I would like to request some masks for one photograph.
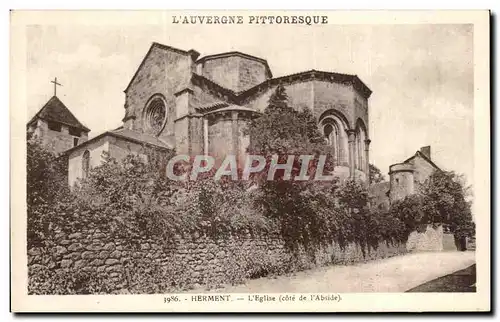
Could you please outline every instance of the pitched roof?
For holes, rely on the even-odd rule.
[[[230,89],[224,87],[203,76],[193,73],[192,80],[207,83],[216,91],[228,96],[234,100],[240,100],[245,98],[254,94],[264,87],[273,86],[282,83],[290,83],[299,80],[314,79],[350,84],[366,98],[370,97],[372,92],[366,84],[356,75],[342,74],[340,73],[312,70],[296,73],[280,77],[273,78],[272,73],[266,60],[255,56],[236,51],[229,52],[205,56],[195,60],[199,55],[198,51],[192,50],[187,51],[154,42],[151,46],[123,92],[127,92],[133,81],[144,64],[147,58],[155,47],[163,50],[175,52],[183,55],[190,56],[197,65],[209,60],[233,56],[238,56],[257,61],[265,65],[269,78],[261,83],[249,89],[239,92],[235,92]]]
[[[172,144],[161,140],[158,137],[144,133],[139,132],[131,130],[121,127],[110,132],[110,134],[119,137],[126,139],[135,141],[138,143],[144,143],[167,149],[173,149]]]
[[[125,90],[123,91],[126,93],[130,87],[140,71],[144,65],[147,59],[152,52],[154,48],[158,48],[165,51],[171,51],[180,54],[184,55],[191,56],[193,60],[196,60],[200,54],[195,50],[193,49],[187,51],[173,47],[165,45],[155,42],[153,42],[145,56],[144,55],[143,59],[130,80]]]
[[[430,164],[435,168],[438,170],[442,171],[440,167],[435,164],[431,159],[421,152],[419,151],[417,151],[413,156],[405,160],[403,163],[408,163],[416,157],[418,156],[422,158]]]
[[[312,69],[311,70],[295,73],[276,78],[271,78],[241,93],[242,96],[250,96],[258,92],[260,88],[267,86],[275,86],[273,85],[292,83],[297,81],[314,80],[318,80],[339,83],[350,84],[366,98],[370,98],[372,92],[367,85],[362,82],[360,78],[356,75],[338,73],[334,72],[320,71]]]
[[[38,118],[57,122],[76,128],[80,129],[88,133],[90,130],[80,122],[78,120],[57,96],[52,96],[49,100],[39,111],[28,123],[29,125],[33,122]]]
[[[191,79],[194,84],[203,83],[207,85],[212,89],[226,96],[232,101],[239,102],[258,93],[262,90],[280,84],[290,84],[297,82],[313,80],[317,80],[338,83],[349,84],[353,86],[363,97],[368,98],[371,96],[372,92],[367,85],[362,82],[357,75],[352,75],[314,70],[310,70],[275,78],[270,78],[246,90],[238,92],[234,92],[234,91],[214,82],[214,81],[196,73],[193,73]]]
[[[217,109],[211,110],[205,113],[205,115],[216,113],[232,111],[249,112],[255,114],[262,114],[262,112],[257,110],[242,106],[236,105],[228,105]]]
[[[140,144],[144,144],[152,146],[159,148],[163,150],[173,150],[173,144],[170,142],[166,142],[161,140],[155,136],[150,135],[145,133],[141,133],[120,127],[114,130],[104,132],[97,136],[74,147],[64,152],[66,154],[70,153],[102,138],[108,136],[110,136],[126,140],[132,142]]]

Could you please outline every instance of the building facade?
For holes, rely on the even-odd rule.
[[[236,155],[239,161],[243,161],[251,138],[245,135],[245,129],[253,118],[258,117],[266,108],[270,96],[279,84],[284,86],[291,106],[296,109],[309,108],[317,119],[318,125],[336,160],[335,174],[342,180],[351,177],[367,182],[369,165],[369,123],[368,100],[372,92],[357,76],[313,70],[275,78],[266,60],[239,52],[231,52],[201,57],[196,50],[185,51],[157,43],[153,43],[124,91],[125,95],[123,126],[115,130],[106,132],[69,150],[69,182],[72,186],[78,178],[84,177],[88,168],[102,161],[101,155],[103,151],[118,159],[126,153],[140,153],[145,146],[154,148],[175,150],[176,154],[198,155],[205,154],[221,159],[230,154]]]
[[[389,167],[390,185],[388,193],[390,201],[392,202],[403,199],[407,196],[418,192],[419,186],[425,182],[430,177],[434,171],[442,171],[431,159],[431,146],[424,146],[411,157],[401,163],[394,164]]]
[[[412,156],[400,163],[393,164],[389,168],[389,181],[377,183],[370,186],[370,193],[373,205],[377,207],[388,209],[391,203],[403,199],[407,196],[418,193],[420,186],[425,183],[427,179],[431,176],[434,171],[443,171],[432,161],[431,150],[430,146],[423,147]]]

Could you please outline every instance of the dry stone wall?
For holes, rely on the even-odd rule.
[[[356,244],[350,244],[343,248],[334,243],[316,250],[314,256],[300,248],[293,257],[283,240],[275,236],[243,234],[237,234],[223,238],[214,239],[209,236],[179,236],[169,241],[145,238],[133,241],[114,238],[98,230],[86,230],[72,234],[58,233],[51,246],[28,249],[28,264],[31,269],[47,269],[51,271],[72,274],[79,272],[89,272],[104,276],[113,291],[130,292],[141,288],[138,283],[160,283],[168,281],[154,281],[155,268],[162,268],[176,287],[199,287],[203,285],[220,285],[240,279],[261,277],[269,274],[279,274],[287,271],[304,269],[331,264],[346,264],[398,255],[406,252],[405,245],[393,245],[383,242],[377,248],[365,249]]]

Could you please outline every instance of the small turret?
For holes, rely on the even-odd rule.
[[[389,196],[391,203],[398,200],[402,199],[409,195],[414,193],[414,165],[407,163],[400,163],[389,166],[390,186],[390,191]]]

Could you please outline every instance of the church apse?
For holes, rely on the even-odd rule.
[[[331,149],[336,161],[334,173],[343,179],[354,178],[366,181],[369,161],[368,112],[368,102],[371,92],[356,76],[336,73],[311,70],[274,78],[266,60],[240,52],[233,52],[211,55],[197,59],[199,55],[195,50],[186,51],[159,44],[153,43],[125,90],[125,116],[123,120],[123,127],[107,134],[116,137],[126,134],[128,140],[144,140],[158,147],[175,149],[176,154],[198,155],[202,153],[222,160],[229,154],[236,155],[239,161],[244,160],[251,138],[244,132],[250,121],[265,111],[271,95],[279,85],[284,86],[290,106],[297,110],[310,109],[317,122],[319,131],[324,137],[324,141]]]

